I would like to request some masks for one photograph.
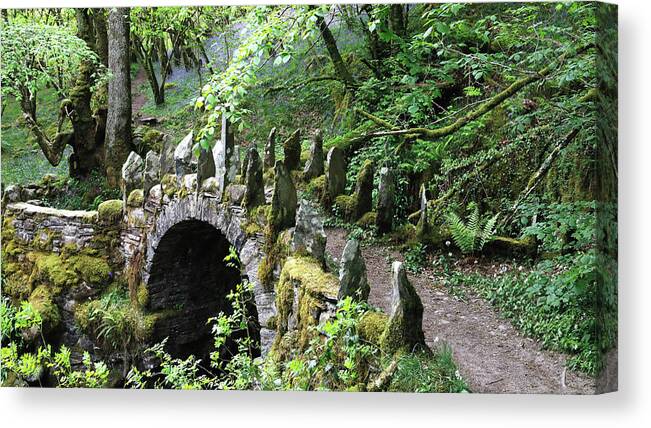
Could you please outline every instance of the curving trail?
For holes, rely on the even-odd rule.
[[[595,380],[586,375],[565,369],[565,355],[543,349],[535,340],[524,337],[507,320],[501,319],[490,304],[465,289],[466,298],[462,301],[452,295],[443,287],[437,283],[432,273],[426,270],[418,276],[409,275],[410,280],[419,294],[424,305],[423,328],[428,345],[432,346],[440,340],[450,345],[461,374],[474,393],[543,393],[566,394],[592,394],[595,390]],[[392,249],[380,246],[365,246],[362,251],[367,267],[367,272],[371,289],[369,300],[372,304],[388,312],[391,297],[390,266],[392,260],[402,260],[402,256]],[[346,240],[347,232],[340,228],[327,229],[327,252],[336,260],[340,259]]]

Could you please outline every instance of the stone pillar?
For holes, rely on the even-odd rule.
[[[300,140],[300,129],[297,129],[287,138],[283,144],[284,156],[284,164],[288,171],[296,170],[300,168],[301,143]]]
[[[244,206],[249,210],[261,205],[265,204],[264,184],[263,179],[263,173],[261,159],[255,146],[251,146],[247,152],[246,161],[247,168],[245,174],[245,184],[246,188],[244,196]]]
[[[122,167],[121,189],[123,194],[123,206],[126,206],[126,202],[129,195],[134,189],[143,189],[143,176],[144,162],[141,156],[132,151],[130,153]]]
[[[222,122],[221,139],[218,141],[213,150],[213,154],[216,168],[216,175],[222,194],[225,190],[227,185],[233,182],[238,170],[233,168],[233,158],[235,150],[234,145],[234,135],[230,123],[222,113]]]
[[[381,167],[379,175],[378,199],[376,223],[377,229],[379,234],[383,234],[388,232],[392,229],[395,206],[394,206],[396,186],[394,172],[387,167]]]
[[[174,152],[175,173],[179,182],[183,176],[192,173],[192,159],[193,137],[193,132],[191,131],[177,146]]]
[[[275,163],[275,159],[276,129],[277,128],[273,127],[270,132],[266,143],[264,147],[264,169],[273,168]]]
[[[418,346],[426,347],[424,335],[422,328],[423,305],[416,291],[408,280],[402,262],[395,261],[392,265],[392,292],[391,313],[386,327],[380,338],[380,346],[383,351],[390,355],[400,350],[411,351]]]
[[[337,147],[334,147],[329,150],[326,163],[327,163],[326,179],[327,183],[327,192],[329,200],[332,201],[338,196],[344,193],[346,184],[346,161],[342,150]]]
[[[366,301],[370,292],[370,287],[368,283],[365,263],[362,256],[360,242],[356,239],[350,239],[346,244],[342,256],[340,265],[339,276],[340,286],[338,296],[339,301],[349,296],[358,301]]]
[[[296,217],[296,224],[292,239],[292,252],[300,254],[308,254],[318,260],[322,267],[325,267],[325,258],[326,236],[323,225],[323,220],[317,207],[309,201],[302,199]]]
[[[355,205],[354,216],[355,220],[359,219],[366,213],[372,211],[372,194],[373,188],[374,168],[371,161],[367,160],[363,165],[357,177]]]
[[[160,160],[160,156],[155,152],[150,150],[146,155],[144,164],[143,191],[144,198],[147,199],[147,197],[151,188],[160,182],[161,164]]]
[[[170,136],[166,134],[163,138],[161,151],[160,156],[160,178],[167,174],[175,174],[175,159],[174,161],[175,146]]]
[[[430,227],[428,221],[428,203],[426,195],[426,190],[424,185],[421,185],[420,194],[420,215],[419,220],[416,227],[416,236],[418,240],[422,242],[427,240],[430,232]]]
[[[289,171],[281,161],[276,161],[274,168],[274,186],[271,206],[270,223],[273,233],[277,233],[284,229],[294,226],[297,206],[297,193]]]
[[[321,130],[317,129],[314,134],[310,148],[310,154],[304,170],[304,179],[309,180],[323,175],[324,171],[323,139],[323,135]]]

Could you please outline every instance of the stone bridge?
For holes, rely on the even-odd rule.
[[[126,311],[135,309],[146,333],[141,334],[145,343],[155,343],[167,337],[167,349],[176,357],[196,356],[208,359],[213,337],[206,320],[232,308],[226,296],[245,280],[253,286],[250,330],[260,341],[263,356],[273,347],[289,349],[306,345],[307,331],[333,314],[339,298],[348,295],[366,299],[369,288],[358,242],[352,240],[344,252],[338,277],[326,269],[323,221],[315,203],[297,199],[298,180],[317,187],[316,193],[332,203],[344,190],[346,169],[342,152],[336,148],[329,151],[326,162],[320,132],[315,135],[303,172],[300,157],[300,142],[298,130],[284,144],[285,160],[275,161],[275,131],[270,134],[262,160],[254,147],[248,149],[242,165],[226,123],[222,125],[222,137],[212,150],[195,150],[192,132],[178,146],[165,139],[160,153],[149,151],[144,159],[132,151],[122,168],[122,199],[103,202],[96,211],[67,211],[42,206],[41,198],[56,190],[48,179],[41,186],[7,187],[3,195],[3,293],[15,301],[28,300],[44,315],[44,332],[56,332],[54,341],[78,350],[92,351],[103,345],[96,332],[90,306],[109,305],[102,300],[113,287],[130,290]],[[362,168],[355,195],[345,197],[352,213],[363,214],[373,189],[360,188],[359,183],[373,183],[371,166]],[[396,278],[394,310],[403,317],[401,294],[410,295]],[[239,256],[239,267],[225,261],[233,248]],[[420,336],[397,331],[399,338]],[[420,331],[421,307],[416,329]],[[379,326],[388,323],[384,315]],[[400,321],[396,325],[411,325]]]

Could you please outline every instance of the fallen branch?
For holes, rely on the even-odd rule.
[[[562,65],[569,57],[579,55],[592,47],[591,43],[578,49],[574,52],[567,52],[562,55],[555,61],[542,69],[537,73],[529,75],[514,82],[505,89],[487,100],[476,109],[471,111],[451,124],[443,127],[432,129],[421,127],[402,129],[393,129],[386,131],[378,131],[367,134],[362,137],[366,140],[379,137],[390,136],[399,136],[410,135],[427,140],[434,140],[452,134],[467,124],[479,118],[492,110],[527,86],[546,77]]]
[[[368,392],[377,392],[384,391],[388,386],[391,382],[392,378],[396,371],[398,366],[398,357],[395,355],[389,364],[373,381],[368,384],[366,388]]]

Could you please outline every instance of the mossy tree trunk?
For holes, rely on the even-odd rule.
[[[132,108],[131,101],[130,58],[129,48],[130,44],[130,31],[129,8],[113,8],[110,12],[108,21],[109,43],[109,68],[112,75],[108,89],[108,110],[106,136],[106,174],[109,185],[117,188],[121,175],[121,168],[130,151],[132,134],[131,125]]]

